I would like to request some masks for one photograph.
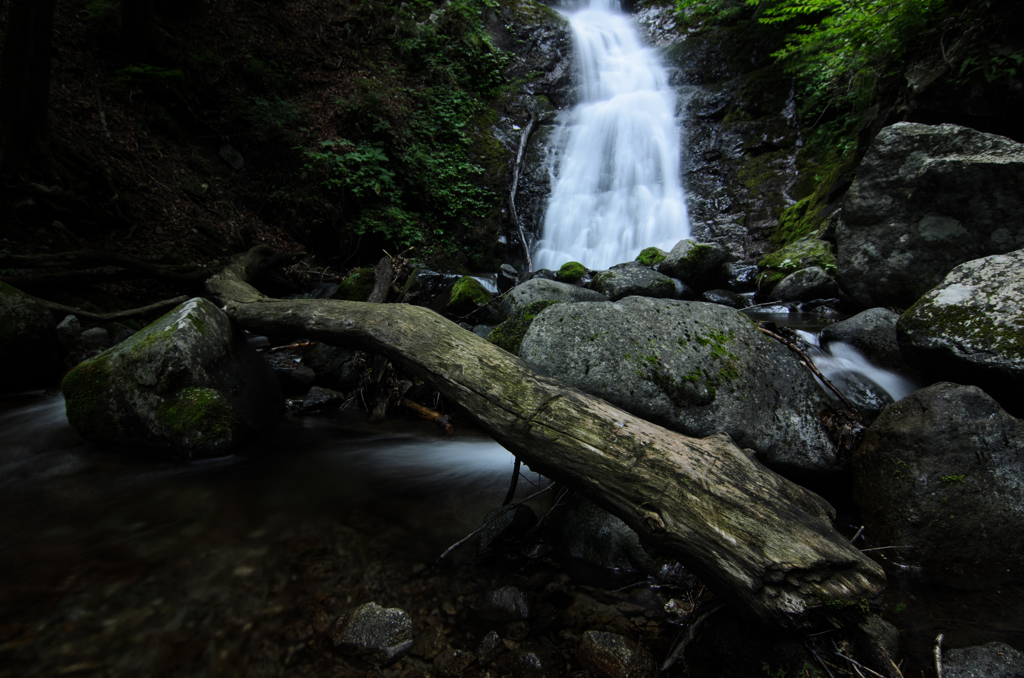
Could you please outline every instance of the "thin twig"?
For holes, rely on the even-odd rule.
[[[779,341],[788,347],[792,351],[798,355],[805,364],[822,383],[837,396],[846,408],[850,411],[859,414],[859,411],[843,393],[814,366],[813,362],[801,348],[781,335],[765,328],[759,326],[759,329],[765,334]]]
[[[696,635],[696,629],[709,617],[724,607],[724,603],[720,603],[707,612],[698,617],[689,627],[686,637],[679,641],[665,661],[660,669],[659,673],[664,673],[670,669],[678,660],[682,655],[686,648],[694,639]]]
[[[935,666],[937,678],[943,678],[942,651],[941,645],[945,635],[940,633],[937,637],[934,652]]]
[[[832,643],[835,649],[835,654],[849,662],[852,666],[861,668],[879,678],[887,678],[858,662],[841,651],[833,639]]]
[[[866,528],[863,524],[851,539],[850,542],[852,543],[854,542],[861,536],[865,529]]]
[[[517,488],[518,482],[520,476],[521,462],[520,458],[516,456],[513,472],[508,491],[502,505],[507,506],[510,504],[514,497],[515,492]]]
[[[549,485],[541,490],[519,501],[504,507],[480,526],[452,545],[447,549],[441,555],[432,567],[437,567],[441,561],[457,548],[467,542],[492,522],[505,513],[526,502],[535,498],[551,489],[554,485]]]
[[[813,648],[808,647],[809,650],[818,662],[824,669],[830,678],[835,678],[828,666],[816,652]]]

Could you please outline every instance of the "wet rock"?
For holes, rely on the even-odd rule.
[[[582,666],[600,678],[648,678],[656,674],[657,667],[649,652],[631,640],[621,635],[590,630],[584,633],[576,656]]]
[[[455,274],[442,273],[421,268],[417,275],[415,284],[413,289],[416,293],[416,302],[422,305],[426,305],[439,295],[446,293],[462,276]]]
[[[610,301],[606,296],[598,292],[574,285],[559,282],[542,278],[534,278],[512,289],[504,298],[502,305],[502,312],[506,318],[511,316],[519,309],[529,304],[540,301],[604,302]]]
[[[884,390],[870,380],[855,372],[845,371],[832,374],[825,374],[827,378],[846,396],[857,410],[868,423],[873,422],[889,404],[895,401]]]
[[[825,394],[807,370],[783,346],[765,337],[741,312],[713,304],[633,297],[607,304],[561,304],[551,307],[535,319],[522,342],[520,356],[548,370],[552,376],[651,421],[689,435],[704,437],[725,430],[739,446],[753,449],[769,464],[822,472],[839,469],[843,464],[816,415],[829,403]]]
[[[65,350],[73,350],[78,347],[82,332],[80,322],[76,316],[72,315],[67,315],[56,327],[57,337]]]
[[[490,335],[494,328],[494,326],[488,325],[475,325],[472,329],[473,333],[485,339]]]
[[[300,414],[311,414],[338,410],[345,403],[345,394],[318,386],[313,386],[308,392],[303,400],[303,404],[300,410]]]
[[[505,624],[502,628],[502,636],[508,640],[517,643],[524,641],[530,635],[530,627],[528,623],[524,621],[515,621]]]
[[[707,290],[701,295],[699,300],[703,302],[717,304],[736,309],[746,308],[751,302],[746,298],[736,293],[721,289]]]
[[[926,294],[898,320],[897,333],[901,351],[910,364],[933,377],[979,385],[1016,415],[1024,415],[1024,321],[1024,249],[1008,254],[991,256],[961,264],[949,273],[939,285]]]
[[[858,625],[859,632],[856,637],[856,656],[871,669],[882,676],[895,676],[900,675],[893,672],[891,668],[899,665],[901,657],[901,646],[899,632],[897,628],[876,614],[872,614],[865,621]]]
[[[688,301],[693,301],[697,299],[697,294],[693,289],[680,280],[673,278],[672,280],[675,286],[675,290],[674,299]]]
[[[474,654],[464,650],[455,650],[451,648],[447,648],[436,656],[433,661],[433,665],[437,674],[443,678],[457,678],[462,675],[463,671],[476,661],[476,657]]]
[[[492,630],[487,633],[482,639],[479,645],[476,653],[481,665],[486,666],[492,662],[505,652],[506,648],[500,637],[496,632]]]
[[[821,332],[820,341],[825,347],[834,342],[840,342],[850,345],[860,352],[875,366],[910,376],[916,375],[916,371],[909,367],[903,359],[897,339],[896,325],[900,315],[890,310],[883,308],[873,308],[862,312],[850,318],[826,326]]]
[[[774,287],[789,275],[806,268],[817,267],[827,271],[835,269],[835,259],[830,242],[814,238],[804,238],[764,256],[758,263],[761,270],[756,281],[759,292],[766,295],[773,291]]]
[[[59,346],[55,329],[55,322],[49,310],[19,290],[5,283],[0,282],[0,349],[5,357],[3,382],[0,389],[12,390],[33,386],[42,386],[57,378],[60,365]]]
[[[496,282],[499,291],[503,293],[509,291],[518,283],[519,273],[514,267],[508,264],[503,264],[498,273]]]
[[[560,663],[555,655],[546,651],[528,649],[513,652],[509,658],[509,667],[514,678],[554,678],[559,675]]]
[[[232,327],[226,315],[212,303],[199,297],[184,303],[128,340],[75,367],[60,385],[65,396],[69,422],[86,440],[139,450],[157,449],[188,459],[226,455],[250,441],[273,424],[284,403],[275,376],[266,362],[249,347],[243,335]]]
[[[943,656],[943,678],[1021,678],[1024,674],[1024,654],[1004,643],[994,642],[984,645],[950,650]]]
[[[317,343],[303,352],[302,364],[312,369],[315,374],[314,383],[320,386],[337,391],[347,391],[356,387],[359,380],[359,372],[354,363],[357,352],[352,350],[336,347],[321,343]]]
[[[487,619],[500,622],[518,621],[527,619],[529,615],[529,607],[527,601],[526,594],[513,585],[486,592],[480,610],[481,615]]]
[[[1024,247],[1024,199],[1019,187],[1024,184],[1024,146],[1006,138],[948,124],[933,126],[911,123],[899,123],[883,129],[872,143],[843,202],[843,221],[837,226],[838,282],[858,305],[909,307],[959,264],[982,257],[1014,251]]]
[[[673,298],[676,292],[675,285],[671,278],[652,270],[648,267],[638,262],[629,262],[614,266],[609,270],[598,273],[590,283],[590,288],[603,294],[613,301],[629,296],[642,296],[658,298]]]
[[[399,608],[383,608],[375,603],[371,602],[362,605],[343,615],[331,631],[330,636],[335,647],[347,654],[365,655],[373,662],[380,665],[391,663],[408,653],[413,644],[412,623],[408,614]]]
[[[227,164],[237,171],[242,169],[244,165],[244,158],[235,148],[228,144],[224,144],[219,149],[218,154]]]
[[[282,390],[286,397],[301,396],[307,394],[314,382],[316,375],[314,371],[308,367],[297,363],[291,365],[283,366],[273,365],[274,370]]]
[[[479,553],[492,555],[515,549],[537,521],[535,513],[527,506],[521,504],[513,507],[502,507],[496,508],[489,512],[485,518],[483,527],[480,533]]]
[[[415,639],[410,651],[413,655],[433,660],[432,659],[440,654],[447,646],[447,640],[445,636],[444,630],[441,625],[429,625]]]
[[[868,429],[852,463],[855,499],[860,507],[869,538],[877,545],[898,546],[888,556],[903,565],[919,569],[926,580],[958,588],[982,588],[1020,579],[1024,568],[1024,543],[1018,538],[1024,528],[1024,497],[1019,490],[1024,484],[1024,422],[1007,414],[994,400],[976,387],[940,383],[921,390],[888,407]]]
[[[778,283],[771,292],[768,299],[769,302],[784,302],[795,301],[799,302],[837,297],[838,291],[838,286],[832,278],[822,269],[818,267],[810,267],[796,272],[789,275]]]
[[[754,291],[756,288],[756,279],[759,271],[759,267],[755,265],[732,263],[724,263],[721,269],[721,277],[724,281],[724,287],[730,291],[740,293]]]
[[[535,318],[545,309],[552,305],[564,302],[554,300],[543,300],[530,303],[518,308],[504,321],[496,327],[486,338],[492,343],[511,353],[518,355],[523,337]]]
[[[617,517],[609,513],[581,495],[575,494],[564,507],[551,514],[546,533],[546,541],[552,544],[558,553],[575,561],[570,564],[578,576],[601,583],[611,578],[628,579],[640,579],[657,571],[655,563],[642,547],[637,533]]]
[[[719,271],[721,265],[727,262],[730,256],[728,250],[717,243],[701,243],[687,239],[676,244],[666,258],[657,267],[658,272],[680,280],[696,290],[703,290],[708,288]]]

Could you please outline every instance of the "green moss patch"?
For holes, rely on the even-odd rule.
[[[471,276],[464,276],[455,283],[452,289],[449,301],[445,308],[446,312],[458,315],[469,314],[491,302],[492,296],[481,283]]]
[[[205,448],[217,448],[230,443],[237,425],[237,420],[230,406],[222,395],[211,389],[190,387],[183,389],[173,398],[165,399],[157,411],[157,421],[172,434],[183,437],[187,446],[192,447],[199,445]]]
[[[109,358],[105,355],[101,355],[96,358],[79,364],[66,375],[61,384],[61,390],[65,398],[66,412],[68,420],[72,427],[88,440],[101,441],[113,439],[117,432],[117,423],[107,407],[106,396],[111,387]]]
[[[659,264],[667,257],[667,253],[656,247],[649,247],[642,250],[635,260],[636,261],[648,267],[653,267]]]
[[[531,303],[519,309],[508,319],[493,329],[487,338],[490,342],[513,354],[518,355],[523,338],[533,321],[542,311],[550,306],[565,302],[554,300],[544,300]],[[591,339],[598,339],[597,335]]]
[[[814,238],[807,238],[793,243],[766,255],[760,260],[759,265],[763,270],[759,274],[757,280],[759,289],[769,291],[785,277],[799,270],[814,266],[820,267],[831,275],[835,275],[837,270],[836,260],[829,242]]]
[[[563,264],[557,272],[555,277],[561,282],[574,284],[580,281],[586,274],[586,269],[581,263],[573,261]]]
[[[354,271],[341,283],[332,298],[347,301],[358,301],[365,302],[369,297],[373,289],[375,280],[375,273],[373,268],[361,268]]]

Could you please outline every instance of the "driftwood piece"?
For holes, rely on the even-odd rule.
[[[857,617],[859,608],[875,600],[884,588],[884,572],[831,527],[832,508],[821,498],[765,468],[722,434],[700,439],[686,437],[646,421],[534,371],[529,364],[423,307],[323,300],[279,301],[265,298],[243,281],[266,254],[256,250],[240,256],[208,282],[208,292],[240,328],[272,335],[301,335],[327,343],[380,353],[413,372],[468,409],[496,440],[539,472],[578,488],[623,520],[648,541],[683,563],[724,597],[766,623],[789,628],[807,628],[826,618],[843,624]]]
[[[184,295],[177,297],[157,302],[143,307],[108,313],[96,313],[46,300],[33,297],[34,300],[55,314],[74,315],[79,319],[95,322],[110,322],[144,316],[148,314],[170,309],[188,300],[189,296]]]

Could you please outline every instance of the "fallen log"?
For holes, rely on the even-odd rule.
[[[237,325],[249,331],[279,336],[300,335],[327,343],[380,353],[416,374],[465,407],[496,440],[537,471],[578,488],[626,522],[646,540],[686,565],[716,592],[766,623],[794,629],[813,627],[824,620],[848,624],[877,599],[885,584],[884,572],[831,527],[832,509],[823,499],[765,468],[723,433],[698,440],[664,429],[536,372],[529,364],[425,308],[399,304],[376,304],[330,300],[274,300],[265,297],[245,282],[267,256],[268,248],[257,248],[237,258],[207,282],[207,291]]]

